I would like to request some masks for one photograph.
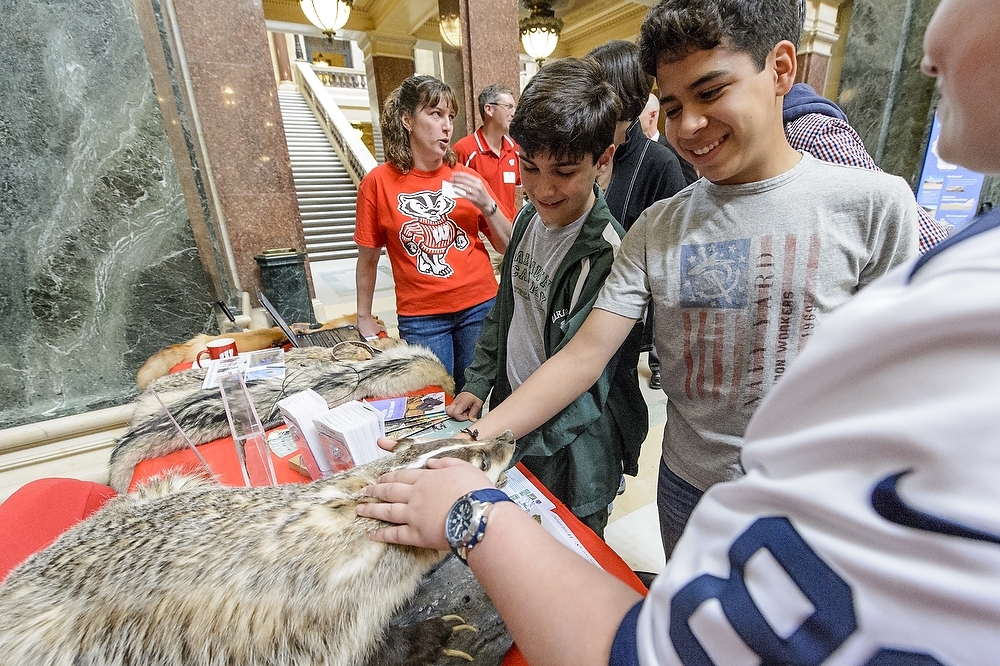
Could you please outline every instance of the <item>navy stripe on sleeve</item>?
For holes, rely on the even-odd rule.
[[[917,271],[935,256],[948,248],[976,235],[1000,226],[1000,211],[993,211],[977,218],[956,234],[943,241],[921,256],[911,270],[908,281],[912,280]]]
[[[640,601],[633,606],[623,619],[617,631],[612,645],[609,666],[630,666],[639,664],[637,645],[637,620],[644,601]]]

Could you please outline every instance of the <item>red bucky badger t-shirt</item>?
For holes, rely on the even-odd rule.
[[[370,248],[386,247],[394,278],[398,315],[415,316],[453,313],[482,303],[497,295],[497,284],[487,249],[480,239],[479,231],[490,237],[488,225],[478,208],[466,199],[447,196],[442,190],[442,181],[450,181],[452,172],[461,171],[483,179],[473,171],[460,165],[451,168],[445,165],[432,172],[413,170],[406,174],[388,163],[378,166],[363,179],[359,187],[357,202],[355,241],[359,246]]]

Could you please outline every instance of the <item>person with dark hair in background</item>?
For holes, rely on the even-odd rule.
[[[493,601],[528,662],[553,666],[723,664],[821,664],[825,666],[980,665],[996,663],[1000,647],[1000,460],[997,402],[1000,388],[1000,212],[991,212],[926,253],[872,283],[819,326],[806,349],[757,411],[746,432],[745,477],[711,488],[700,502],[680,543],[644,600],[627,586],[563,547],[512,502],[495,503],[467,563]],[[939,82],[940,157],[977,171],[1000,174],[1000,56],[993,39],[1000,30],[1000,3],[977,0],[942,0],[927,28],[922,69]],[[466,462],[445,459],[428,462],[429,469],[392,473],[364,491],[385,501],[360,505],[359,514],[400,523],[377,530],[375,540],[445,549],[450,545],[443,529],[454,499],[489,485],[489,478]],[[760,0],[745,0],[757,17],[767,11]]]
[[[605,79],[617,93],[622,103],[622,114],[618,120],[615,138],[616,149],[611,166],[603,171],[598,180],[602,186],[610,211],[627,231],[643,211],[654,202],[668,198],[685,187],[686,183],[676,156],[672,151],[648,139],[643,132],[640,117],[652,85],[651,80],[642,70],[639,63],[639,51],[637,45],[621,40],[613,40],[592,50],[587,56],[598,64]]]
[[[520,184],[517,144],[508,134],[517,106],[511,89],[494,83],[484,88],[478,96],[478,104],[482,125],[474,132],[458,140],[454,147],[458,162],[474,170],[481,175],[497,196],[497,201],[505,215],[512,221],[517,212],[515,198],[516,186]]]
[[[429,76],[413,76],[405,80],[386,100],[381,119],[386,162],[373,169],[358,186],[355,241],[359,250],[356,275],[358,329],[369,338],[385,328],[374,319],[372,308],[379,257],[383,246],[387,249],[395,285],[399,333],[402,340],[431,348],[456,380],[456,390],[460,390],[484,320],[493,303],[498,288],[489,255],[479,235],[484,233],[498,252],[504,252],[512,227],[487,184],[478,173],[457,164],[454,152],[449,147],[457,103],[450,85]]]
[[[642,212],[655,202],[671,197],[687,185],[676,152],[648,139],[642,129],[641,118],[652,84],[651,78],[643,72],[639,62],[639,48],[634,44],[621,40],[613,40],[592,50],[587,56],[600,65],[605,78],[619,95],[623,107],[615,137],[616,153],[609,172],[602,173],[598,181],[604,189],[609,209],[627,231]],[[640,349],[649,350],[650,388],[661,389],[660,365],[653,338],[655,312],[651,303],[647,310]]]

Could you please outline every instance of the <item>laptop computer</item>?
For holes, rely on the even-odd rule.
[[[257,294],[259,301],[277,325],[282,330],[293,346],[297,348],[314,346],[323,347],[333,347],[343,342],[365,342],[355,326],[349,325],[331,329],[320,330],[308,333],[296,334],[288,324],[278,313],[276,309],[263,293],[258,289]]]

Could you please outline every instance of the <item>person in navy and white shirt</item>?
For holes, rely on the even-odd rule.
[[[873,283],[819,325],[808,345],[751,419],[743,452],[744,477],[708,489],[665,569],[645,599],[556,543],[509,503],[496,504],[486,532],[467,560],[531,664],[671,664],[982,665],[1000,662],[1000,275],[1000,212],[990,212],[924,254]],[[942,0],[926,31],[922,70],[938,80],[941,158],[984,173],[1000,174],[1000,54],[992,42],[1000,27],[1000,2]],[[394,473],[366,491],[387,502],[363,505],[359,512],[401,523],[375,533],[378,540],[444,548],[443,521],[454,498],[487,484],[479,471],[459,461],[435,461],[429,469]]]

